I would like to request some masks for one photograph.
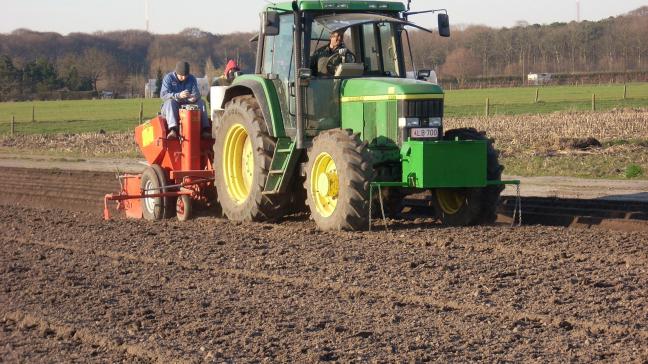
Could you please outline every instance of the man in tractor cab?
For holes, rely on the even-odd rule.
[[[354,63],[356,57],[346,47],[344,43],[344,34],[346,29],[342,28],[330,33],[330,37],[329,44],[319,48],[311,55],[310,66],[311,70],[314,76],[321,75],[326,75],[330,76],[334,75],[337,66],[343,62],[348,63]]]
[[[206,139],[211,138],[211,129],[207,115],[204,102],[201,97],[196,78],[190,74],[190,67],[188,62],[184,61],[179,61],[176,66],[175,71],[168,73],[163,79],[160,92],[160,96],[164,102],[161,111],[162,116],[166,119],[168,132],[167,139],[177,139],[179,132],[179,110],[182,105],[191,104],[195,104],[201,109],[201,127],[202,129],[201,138]]]

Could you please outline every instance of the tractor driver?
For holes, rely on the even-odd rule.
[[[168,73],[163,79],[160,92],[160,96],[164,102],[161,111],[162,116],[166,119],[168,130],[167,139],[177,139],[179,131],[179,112],[180,106],[187,104],[195,104],[201,109],[201,138],[206,139],[211,138],[211,130],[206,111],[205,104],[201,98],[196,78],[190,74],[189,62],[181,61],[176,64],[175,71]]]
[[[331,31],[329,44],[319,48],[312,54],[310,62],[310,67],[314,76],[321,75],[334,75],[337,66],[343,62],[347,63],[351,63],[355,62],[355,56],[346,47],[344,43],[344,34],[346,29],[339,29],[332,32]]]

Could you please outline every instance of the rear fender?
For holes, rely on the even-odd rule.
[[[223,99],[222,107],[224,108],[225,104],[235,97],[245,95],[253,95],[256,99],[261,109],[267,129],[271,136],[276,137],[285,137],[285,132],[282,114],[279,100],[273,84],[269,81],[257,76],[241,76],[242,80],[237,79],[236,84],[228,88]]]

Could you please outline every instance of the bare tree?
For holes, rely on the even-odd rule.
[[[458,48],[449,54],[442,68],[442,71],[444,75],[455,77],[461,88],[464,84],[466,79],[470,76],[477,74],[481,68],[481,62],[468,48]]]
[[[80,60],[80,72],[84,75],[92,80],[94,92],[98,91],[97,82],[107,75],[116,62],[112,56],[105,51],[95,48],[89,48],[84,51]]]

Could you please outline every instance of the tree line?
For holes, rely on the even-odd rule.
[[[159,74],[172,70],[177,60],[184,59],[190,62],[194,74],[211,78],[217,75],[229,59],[238,59],[243,70],[251,73],[254,67],[256,44],[249,41],[255,33],[214,34],[190,27],[177,34],[155,34],[134,30],[109,32],[60,34],[19,29],[7,34],[0,34],[0,99],[24,99],[40,92],[56,90],[77,91],[111,90],[126,95],[141,95],[144,83]],[[485,80],[495,83],[519,82],[525,79],[527,73],[552,73],[564,75],[587,75],[577,79],[601,82],[601,78],[591,78],[591,74],[625,74],[648,75],[648,7],[642,7],[630,13],[595,22],[587,21],[542,25],[520,22],[513,28],[493,28],[482,26],[463,26],[455,27],[451,38],[443,38],[420,31],[410,30],[408,36],[411,41],[414,61],[418,68],[435,68],[442,81],[468,87],[476,80]]]
[[[141,96],[146,81],[172,70],[179,59],[190,61],[192,72],[199,76],[206,75],[211,78],[217,75],[229,59],[237,59],[244,69],[253,70],[257,43],[249,43],[254,33],[237,33],[225,35],[218,35],[191,28],[176,34],[159,35],[135,30],[92,33],[71,33],[65,36],[57,33],[33,31],[21,28],[8,34],[0,34],[0,100],[16,100],[37,97],[39,93],[58,90],[69,91],[94,91],[109,90],[127,96]]]
[[[455,80],[460,85],[472,79],[498,79],[524,80],[528,73],[582,74],[603,73],[615,74],[648,71],[648,7],[642,7],[627,14],[594,22],[588,21],[543,25],[520,22],[514,27],[497,29],[481,26],[468,26],[461,29],[454,29],[451,39],[429,36],[419,32],[412,34],[414,58],[419,66],[436,69],[442,78]]]

